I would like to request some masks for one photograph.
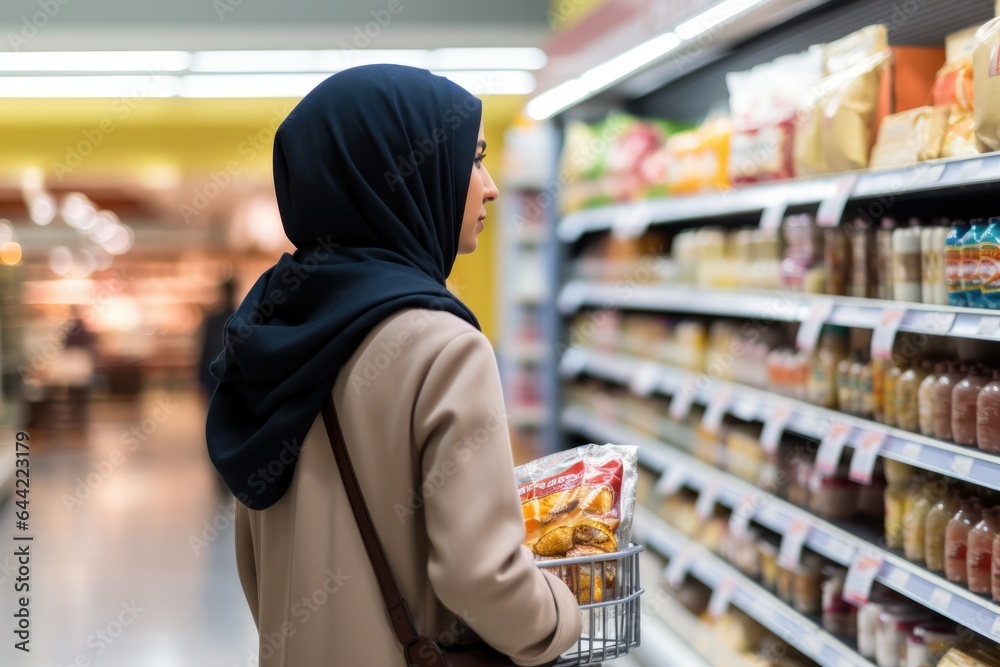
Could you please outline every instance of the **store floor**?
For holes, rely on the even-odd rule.
[[[239,667],[256,665],[256,633],[236,575],[230,504],[218,493],[204,450],[203,409],[194,393],[150,392],[134,403],[92,405],[89,423],[85,428],[31,429],[32,448],[29,531],[15,530],[15,507],[10,501],[0,506],[0,613],[4,619],[0,665],[52,667],[95,665],[101,667]],[[30,545],[30,654],[16,650],[11,620],[18,607],[16,547]],[[34,536],[32,542],[14,542],[14,534]]]

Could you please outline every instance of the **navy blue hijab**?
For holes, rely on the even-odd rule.
[[[261,276],[226,325],[224,350],[210,368],[220,383],[211,400],[206,427],[209,454],[222,479],[240,502],[252,509],[265,509],[280,499],[290,484],[301,445],[344,363],[374,326],[401,308],[418,307],[449,311],[479,328],[477,317],[444,286],[455,260],[481,120],[481,102],[458,85],[424,70],[390,64],[353,68],[331,76],[303,98],[277,130],[273,158],[274,184],[284,231],[296,248]]]

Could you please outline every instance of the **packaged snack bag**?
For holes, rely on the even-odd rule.
[[[525,522],[526,544],[539,560],[608,554],[610,559],[616,551],[629,545],[638,476],[636,447],[592,444],[545,457],[514,469]],[[568,566],[555,571],[577,595],[580,603],[601,602],[605,592],[614,586],[614,560],[595,570],[604,574],[594,581],[594,568]]]

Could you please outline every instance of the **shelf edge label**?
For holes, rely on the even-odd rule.
[[[824,476],[832,476],[836,471],[839,465],[846,442],[852,430],[852,426],[844,423],[833,423],[829,428],[821,441],[815,460],[815,469]]]
[[[801,554],[808,536],[811,529],[808,523],[800,519],[792,520],[782,539],[779,554],[779,562],[787,567],[796,567],[800,564],[801,558]]]
[[[843,586],[843,599],[857,606],[868,604],[874,582],[883,563],[883,556],[875,551],[857,555],[851,564]]]
[[[875,466],[878,455],[887,438],[887,433],[870,431],[864,433],[857,444],[851,460],[849,478],[853,481],[867,485],[871,485]]]
[[[796,347],[800,350],[810,353],[816,348],[821,330],[830,318],[834,309],[834,300],[827,298],[821,298],[812,301],[808,314],[799,326],[796,336]]]
[[[901,323],[906,311],[900,308],[887,308],[882,311],[878,322],[874,330],[871,343],[871,356],[876,359],[889,360],[892,354],[892,349]]]
[[[764,452],[768,454],[774,454],[778,449],[783,434],[791,417],[791,411],[788,407],[782,406],[773,406],[769,412],[762,430],[760,438],[761,447]]]
[[[736,592],[736,582],[727,577],[723,579],[718,583],[713,591],[709,602],[708,611],[712,617],[718,619],[726,613]]]

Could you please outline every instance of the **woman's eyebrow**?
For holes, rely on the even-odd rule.
[[[485,140],[482,140],[478,141],[477,146],[479,147],[480,151],[485,151],[486,149],[487,144]]]

